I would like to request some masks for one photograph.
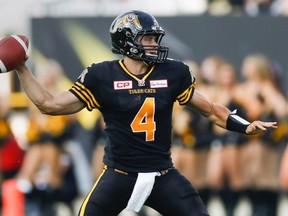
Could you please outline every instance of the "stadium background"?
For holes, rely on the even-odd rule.
[[[231,16],[219,17],[203,16],[199,17],[179,16],[171,17],[159,17],[158,20],[167,33],[162,42],[170,47],[170,51],[169,57],[182,60],[191,59],[201,62],[206,57],[210,55],[219,55],[229,60],[239,68],[244,57],[252,53],[263,53],[277,65],[281,68],[287,81],[288,75],[284,72],[288,70],[287,52],[287,47],[283,46],[286,42],[288,37],[287,18],[255,17],[235,17]],[[62,64],[68,77],[74,81],[77,77],[82,69],[92,63],[115,58],[110,50],[110,42],[109,27],[114,17],[82,17],[72,17],[68,18],[33,18],[31,24],[33,50],[48,58],[54,58]]]

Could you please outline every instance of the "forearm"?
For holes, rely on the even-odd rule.
[[[211,103],[211,107],[212,107],[211,115],[207,117],[209,119],[214,123],[219,126],[230,131],[234,131],[239,133],[248,134],[250,130],[247,131],[248,126],[249,128],[250,122],[237,115],[237,109],[232,112],[227,108],[223,106],[216,104]]]
[[[221,105],[210,102],[202,95],[195,91],[193,96],[192,99],[188,105],[191,108],[198,113],[202,115],[208,119],[215,124],[221,127],[222,128],[226,129],[226,123],[227,119],[231,112],[229,109]]]
[[[206,117],[212,122],[218,126],[220,126],[222,128],[227,129],[227,120],[231,112],[229,109],[224,106],[217,104],[211,103],[210,106],[210,110],[207,115]]]
[[[245,134],[249,135],[253,135],[258,133],[262,131],[266,131],[268,127],[269,128],[277,128],[277,122],[263,122],[258,120],[254,121],[251,123],[241,117],[237,115],[237,109],[230,113],[230,110],[225,107],[218,105],[212,104],[212,110],[213,110],[210,115],[206,117],[211,120],[214,123],[223,128],[226,128],[227,130]]]
[[[227,107],[217,104],[210,102],[204,97],[198,93],[196,92],[193,96],[192,100],[190,105],[192,105],[191,107],[197,112],[204,116],[212,122],[222,128],[232,131],[234,131],[242,133],[247,133],[247,129],[250,123],[243,119],[235,113],[230,111]]]
[[[15,70],[18,76],[22,86],[30,100],[36,105],[42,113],[45,108],[43,107],[46,107],[45,103],[52,97],[51,93],[46,89],[39,83],[26,65],[24,65],[19,67]]]

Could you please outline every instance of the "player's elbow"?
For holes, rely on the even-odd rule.
[[[57,115],[56,107],[51,105],[49,102],[44,102],[46,103],[35,103],[36,106],[42,114],[49,115]]]
[[[48,108],[47,107],[38,105],[37,107],[42,114],[49,115],[53,115],[53,110]]]

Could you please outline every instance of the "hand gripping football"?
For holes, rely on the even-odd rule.
[[[22,63],[25,59],[28,51],[29,41],[27,37],[23,35],[10,35],[0,40],[0,73],[3,73],[8,72],[14,69]]]

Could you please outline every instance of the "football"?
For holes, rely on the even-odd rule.
[[[8,72],[14,69],[18,66],[25,60],[28,50],[29,45],[29,41],[27,37],[24,35],[10,35],[0,40],[0,73],[3,73]]]

